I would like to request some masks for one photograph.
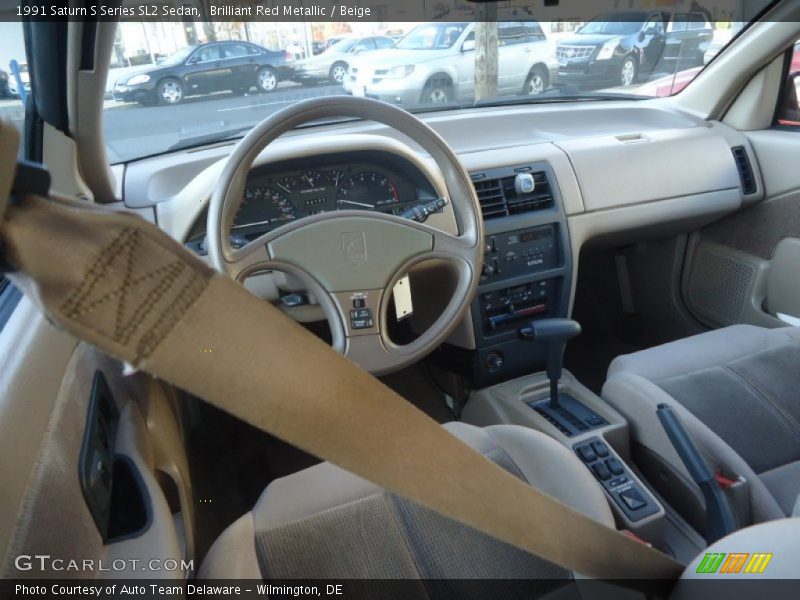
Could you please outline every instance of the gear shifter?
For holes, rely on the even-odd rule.
[[[521,339],[545,345],[546,354],[546,371],[549,382],[549,396],[528,402],[529,406],[568,437],[609,424],[604,418],[569,394],[559,392],[559,381],[562,375],[564,350],[567,342],[581,333],[581,327],[576,321],[560,318],[534,320],[527,326],[517,330]]]
[[[556,409],[559,405],[559,390],[558,385],[561,377],[563,365],[563,357],[567,341],[582,333],[580,324],[573,320],[560,318],[533,320],[529,326],[519,329],[521,339],[543,344],[546,348],[546,370],[550,385],[550,407]]]

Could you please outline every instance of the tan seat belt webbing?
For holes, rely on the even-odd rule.
[[[76,201],[28,196],[11,203],[0,188],[0,255],[16,271],[9,275],[60,327],[110,354],[199,397],[258,428],[405,497],[559,565],[594,578],[615,579],[655,578],[674,581],[683,569],[679,563],[608,528],[523,483],[455,438],[430,418],[273,307],[216,272],[154,226],[137,217],[109,211]]]

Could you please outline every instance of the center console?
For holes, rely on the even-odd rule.
[[[485,236],[484,265],[477,293],[471,309],[476,350],[471,353],[466,369],[474,387],[480,388],[540,369],[544,362],[544,352],[519,340],[518,330],[533,319],[567,316],[570,292],[572,259],[563,204],[555,174],[547,162],[525,164],[471,173],[483,212]]]
[[[615,515],[619,528],[628,530],[657,547],[663,546],[666,521],[664,508],[639,477],[630,467],[628,424],[624,417],[574,378],[568,371],[563,371],[557,387],[558,398],[557,409],[564,409],[564,417],[553,417],[551,410],[540,410],[551,403],[551,384],[545,372],[535,373],[473,392],[462,413],[462,421],[481,426],[504,423],[526,426],[540,431],[555,439],[572,451],[603,488]],[[535,344],[526,344],[524,348],[533,348]]]

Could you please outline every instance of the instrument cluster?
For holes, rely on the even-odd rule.
[[[259,173],[256,169],[250,174],[241,204],[234,220],[233,233],[246,236],[250,233],[261,234],[295,220],[320,213],[341,210],[354,210],[375,211],[400,215],[409,207],[418,203],[423,195],[426,200],[431,195],[422,190],[408,178],[377,165],[362,163],[356,164],[332,165],[324,168],[275,173]]]

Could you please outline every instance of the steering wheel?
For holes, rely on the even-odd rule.
[[[342,96],[317,98],[301,102],[273,114],[252,129],[233,150],[212,195],[209,208],[207,229],[209,257],[216,268],[241,283],[249,276],[268,271],[284,272],[298,278],[322,307],[331,329],[333,348],[373,374],[389,373],[419,360],[444,341],[466,311],[476,289],[482,264],[483,248],[480,206],[469,176],[448,144],[432,129],[410,113],[388,104],[365,98]],[[330,118],[359,118],[381,123],[407,136],[431,156],[441,172],[460,234],[449,234],[425,224],[390,214],[349,210],[316,214],[285,224],[236,249],[229,243],[232,223],[243,197],[247,176],[257,156],[280,135],[305,123]],[[408,344],[398,345],[389,338],[387,313],[394,286],[414,266],[431,258],[446,261],[457,275],[452,296],[439,316],[425,332]]]

